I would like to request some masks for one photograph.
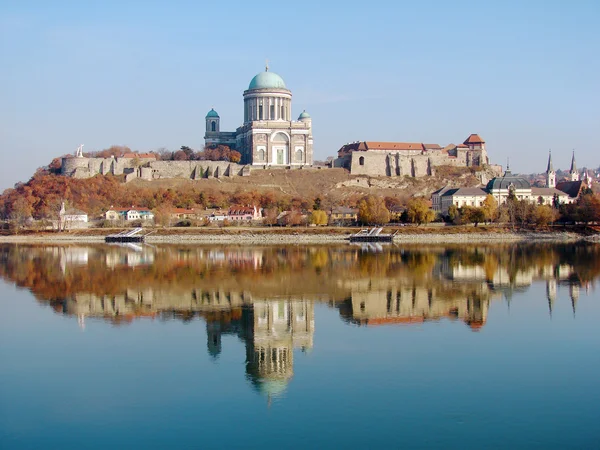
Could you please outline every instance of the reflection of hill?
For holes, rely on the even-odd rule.
[[[516,291],[525,289],[537,279],[555,283],[547,289],[551,298],[560,284],[568,284],[576,296],[576,287],[594,280],[600,273],[600,247],[591,245],[525,245],[521,244],[471,247],[421,247],[391,248],[379,253],[369,253],[355,247],[224,247],[208,248],[200,246],[124,247],[100,245],[94,246],[0,246],[0,276],[22,287],[30,289],[39,301],[50,303],[56,311],[80,317],[91,316],[107,318],[116,322],[126,322],[138,317],[172,316],[187,320],[197,315],[214,316],[263,301],[291,298],[343,302],[340,308],[343,317],[359,323],[398,323],[452,317],[471,322],[484,321],[488,302],[502,294],[508,298]],[[482,319],[472,318],[476,304],[480,305]]]

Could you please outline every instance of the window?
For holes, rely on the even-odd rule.
[[[263,106],[261,105],[259,105],[259,115],[258,120],[263,120]]]
[[[213,121],[211,123],[211,131],[214,132],[216,131],[216,123],[217,122]]]
[[[285,106],[281,105],[280,117],[281,119],[285,119],[284,112],[284,107]]]
[[[270,105],[270,117],[269,117],[272,121],[275,117],[275,105]]]
[[[359,159],[359,165],[364,166],[364,158],[362,155]]]

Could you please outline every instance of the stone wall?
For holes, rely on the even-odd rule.
[[[406,176],[419,177],[433,175],[437,166],[467,167],[472,166],[479,166],[483,156],[479,150],[457,149],[454,155],[442,150],[412,151],[371,150],[367,151],[355,151],[338,158],[334,161],[334,167],[343,167],[349,170],[354,175],[383,176]]]
[[[104,158],[68,157],[62,159],[61,175],[83,179],[92,177],[99,174],[125,175],[127,182],[138,178],[149,180],[167,178],[181,178],[198,179],[216,177],[248,176],[250,171],[245,166],[225,161],[162,161],[134,158]]]

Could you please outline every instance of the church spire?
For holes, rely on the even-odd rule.
[[[553,168],[551,150],[549,152],[548,164],[546,174],[546,187],[549,188],[555,188],[556,184],[556,174]]]
[[[577,169],[576,164],[574,151],[573,149],[572,163],[571,161],[570,177],[571,181],[579,181],[579,173]]]

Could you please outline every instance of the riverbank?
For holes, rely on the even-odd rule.
[[[350,235],[357,232],[357,228],[310,228],[253,228],[233,227],[231,228],[174,228],[149,230],[145,241],[150,244],[304,244],[346,244]],[[395,233],[394,243],[417,243],[421,244],[460,243],[544,242],[572,242],[583,241],[600,242],[599,235],[591,236],[578,232],[559,229],[548,231],[514,231],[501,227],[406,227],[385,229],[383,233]],[[18,235],[0,236],[0,243],[58,244],[63,243],[103,243],[106,235],[120,230],[91,229],[54,233],[33,233]]]

